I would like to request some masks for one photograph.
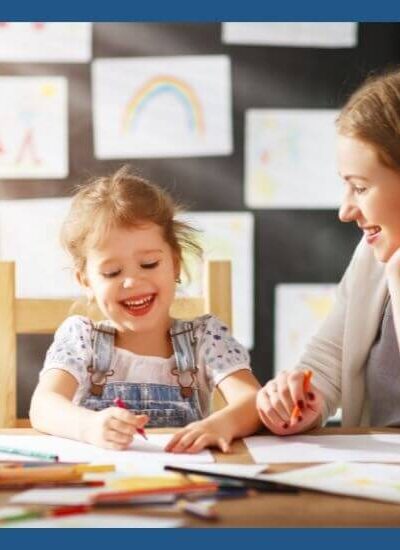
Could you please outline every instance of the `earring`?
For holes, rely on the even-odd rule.
[[[181,284],[182,282],[181,278],[180,277],[179,275],[175,280],[175,281],[177,284]]]

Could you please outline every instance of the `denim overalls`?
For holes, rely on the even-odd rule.
[[[97,323],[93,325],[93,363],[87,369],[90,374],[90,387],[89,392],[82,400],[80,405],[93,410],[101,410],[108,407],[115,406],[114,401],[117,397],[124,401],[128,409],[137,414],[145,414],[149,416],[149,421],[146,427],[182,427],[203,417],[200,405],[197,378],[196,353],[196,340],[194,334],[193,322],[174,320],[170,333],[174,351],[176,366],[171,370],[177,379],[177,386],[151,383],[112,382],[114,371],[110,369],[114,347],[115,329],[106,322]],[[206,321],[207,316],[203,316],[199,321]]]

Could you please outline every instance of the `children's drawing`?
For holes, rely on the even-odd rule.
[[[93,64],[93,95],[95,154],[97,158],[177,157],[182,156],[225,155],[232,152],[230,61],[226,56],[186,56],[184,57],[120,59],[98,59]]]
[[[366,464],[347,462],[334,462],[327,464],[319,465],[303,469],[298,469],[274,476],[276,481],[314,490],[382,501],[400,503],[400,466],[390,464]],[[360,442],[354,440],[355,448]],[[396,443],[391,443],[394,448]]]
[[[340,202],[342,189],[335,164],[335,119],[338,113],[333,110],[317,110],[250,110],[246,112],[245,157],[245,201],[249,207],[260,208],[337,208]]]
[[[231,44],[280,46],[305,47],[334,48],[340,48],[355,47],[357,44],[357,24],[350,22],[294,22],[290,23],[286,22],[229,22],[222,25],[222,41]]]
[[[275,291],[275,355],[274,368],[275,374],[283,370],[293,368],[297,363],[305,349],[307,344],[322,322],[327,316],[333,306],[336,286],[332,284],[278,284]]]
[[[91,58],[91,36],[92,24],[84,22],[77,23],[69,22],[2,22],[0,26],[0,61],[9,62],[88,62]]]
[[[253,319],[254,315],[254,288],[253,284],[254,262],[253,243],[254,219],[252,214],[243,212],[191,212],[185,215],[185,219],[199,230],[199,241],[202,245],[204,250],[204,259],[228,260],[232,261],[232,298],[233,320],[233,336],[249,349],[253,347],[254,339]],[[203,288],[204,262],[196,259],[191,256],[185,256],[185,263],[189,272],[189,277],[185,277],[182,285],[178,288],[178,292],[186,296],[199,296],[204,294]]]
[[[17,277],[17,296],[23,298],[67,298],[81,295],[80,289],[74,279],[70,260],[60,247],[59,236],[62,222],[66,215],[71,202],[71,198],[54,198],[52,199],[36,199],[0,201],[0,260],[16,261]]]
[[[0,77],[0,177],[21,179],[28,178],[65,178],[68,174],[68,141],[67,118],[67,83],[64,77]]]
[[[169,94],[173,95],[182,106],[186,114],[186,120],[189,131],[195,133],[204,134],[205,130],[203,109],[199,98],[194,89],[186,82],[182,79],[167,75],[159,75],[152,78],[145,82],[141,88],[137,91],[129,102],[123,114],[123,121],[122,123],[124,132],[133,131],[137,128],[139,116],[145,116],[146,108],[149,104],[159,96]]]

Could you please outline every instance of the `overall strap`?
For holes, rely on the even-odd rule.
[[[92,366],[94,371],[100,372],[104,374],[108,372],[110,367],[113,353],[115,334],[115,328],[103,321],[101,321],[93,324],[93,361]]]
[[[92,364],[87,369],[90,374],[90,393],[95,396],[99,397],[102,395],[103,389],[108,377],[113,375],[114,371],[110,369],[113,352],[115,336],[115,329],[107,323],[102,321],[93,324],[92,336],[93,340],[92,344],[93,350],[93,357]]]
[[[180,373],[183,373],[197,370],[195,355],[195,348],[196,340],[194,332],[193,322],[187,321],[175,320],[173,326],[170,330],[170,334],[173,347],[177,367]]]
[[[195,381],[197,370],[195,352],[196,340],[194,332],[193,322],[188,321],[174,320],[173,325],[169,332],[174,351],[176,366],[172,369],[172,373],[176,376],[180,387],[181,397],[186,398],[192,397],[193,392],[193,386]],[[189,379],[189,386],[187,384]],[[186,380],[186,384],[183,381]]]

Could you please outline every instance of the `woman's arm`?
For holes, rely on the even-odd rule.
[[[267,428],[279,435],[288,435],[305,431],[325,423],[328,418],[334,414],[341,400],[342,386],[343,348],[345,325],[348,315],[349,299],[362,288],[366,277],[370,274],[371,253],[363,239],[357,248],[349,265],[337,289],[335,304],[315,335],[311,339],[298,363],[294,369],[281,372],[273,379],[269,381],[258,395],[257,406],[261,417]],[[312,372],[312,383],[311,395],[307,395],[303,388],[304,374],[307,370]],[[295,405],[303,409],[298,421],[294,422],[290,415]]]

